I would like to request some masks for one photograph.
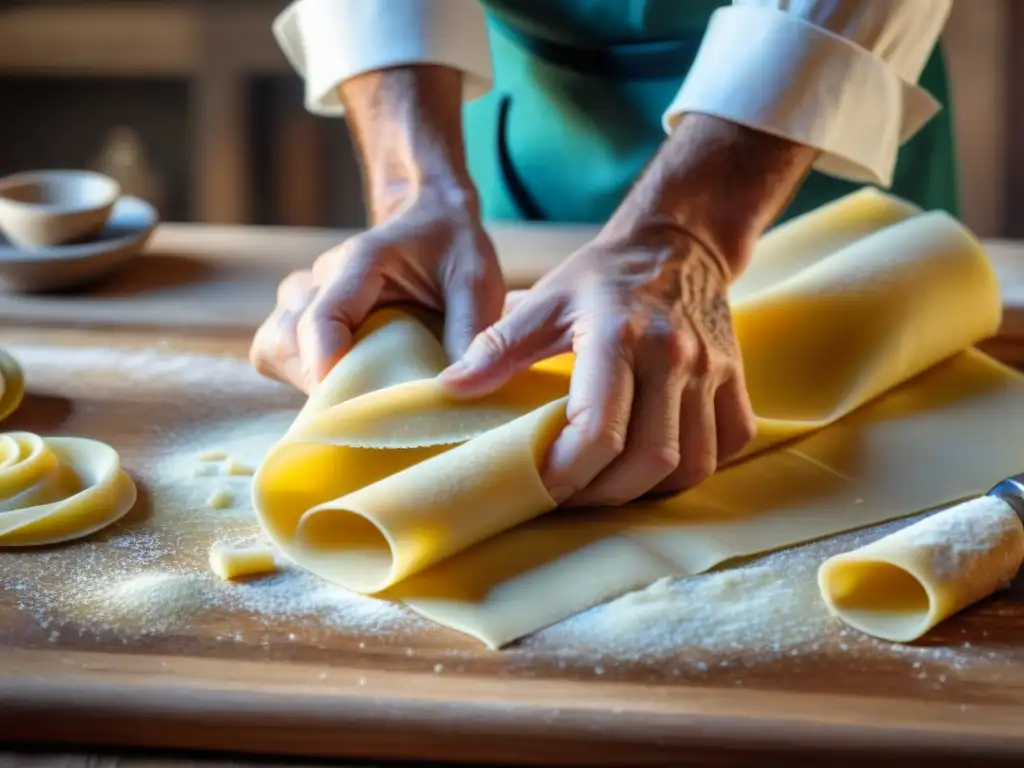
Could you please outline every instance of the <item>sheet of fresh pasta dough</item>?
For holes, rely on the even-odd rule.
[[[379,311],[360,332],[356,346],[333,371],[256,473],[253,494],[257,515],[283,553],[304,568],[345,587],[402,601],[425,616],[497,647],[613,596],[666,576],[695,574],[732,558],[754,554],[928,509],[984,490],[1024,464],[1024,438],[1006,414],[1024,412],[1024,378],[969,348],[998,329],[1001,313],[997,280],[978,244],[954,219],[942,213],[925,213],[875,190],[863,190],[782,226],[762,239],[749,272],[734,287],[734,318],[760,434],[744,455],[696,489],[670,499],[593,510],[556,511],[538,476],[547,448],[563,426],[571,356],[544,361],[491,397],[462,403],[445,397],[433,377],[448,363],[429,319],[396,310]]]

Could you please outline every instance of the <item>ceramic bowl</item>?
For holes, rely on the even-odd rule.
[[[93,171],[63,170],[51,170],[22,173],[0,179],[0,230],[9,242],[23,248],[35,248],[55,246],[86,240],[98,233],[105,225],[121,192],[120,185],[114,179]]]
[[[0,290],[31,292],[69,290],[87,285],[101,278],[139,254],[145,247],[158,222],[158,215],[152,205],[140,199],[128,196],[118,199],[109,219],[94,238],[86,242],[28,249],[7,242],[0,236]]]

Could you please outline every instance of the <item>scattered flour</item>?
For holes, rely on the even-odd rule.
[[[836,654],[849,659],[900,658],[959,669],[984,656],[968,644],[949,646],[896,645],[861,634],[830,615],[820,597],[817,585],[817,568],[825,558],[857,548],[909,525],[906,519],[768,555],[750,563],[682,579],[665,579],[565,620],[522,641],[523,647],[536,654],[572,660],[599,659],[646,664],[670,661],[699,673],[735,665],[747,667],[784,658],[794,661]],[[1004,655],[989,651],[986,660],[992,662]]]
[[[540,633],[530,644],[537,646],[555,645],[634,661],[674,655],[682,649],[699,650],[710,654],[751,649],[769,654],[812,643],[833,628],[833,620],[818,605],[815,576],[816,562],[797,558],[783,558],[789,562],[769,562],[682,579],[663,579],[643,589],[578,615]]]
[[[0,609],[12,606],[31,615],[53,643],[66,631],[112,633],[126,642],[138,637],[170,637],[165,649],[174,650],[174,638],[198,626],[213,627],[218,639],[239,640],[251,626],[287,645],[319,642],[335,634],[395,637],[434,629],[402,606],[350,593],[290,567],[271,577],[236,583],[222,581],[210,572],[206,554],[216,540],[241,545],[266,543],[247,500],[251,477],[195,476],[197,457],[209,450],[255,466],[288,427],[299,406],[294,392],[256,375],[246,361],[231,356],[169,355],[163,350],[16,348],[11,350],[25,366],[31,381],[59,381],[61,390],[87,402],[68,427],[73,431],[101,433],[110,412],[108,403],[94,422],[88,421],[92,379],[102,379],[113,397],[125,402],[160,393],[170,413],[158,423],[120,424],[125,465],[141,487],[138,509],[108,531],[70,546],[4,554],[0,575]],[[915,675],[939,686],[952,670],[962,670],[978,660],[997,663],[1008,657],[981,643],[935,647],[893,645],[862,636],[829,616],[816,590],[816,569],[825,557],[863,545],[909,523],[904,521],[771,555],[750,564],[680,580],[664,580],[550,627],[506,650],[507,657],[529,666],[555,662],[559,670],[588,664],[596,674],[614,676],[621,667],[640,664],[679,674],[680,669],[707,674],[789,659],[792,663],[825,655],[847,661],[902,658]],[[229,483],[239,501],[232,510],[212,511],[203,503],[220,483]],[[68,366],[78,373],[72,382],[65,381]],[[929,668],[940,665],[942,678]]]
[[[1000,499],[991,497],[981,497],[935,514],[911,528],[901,530],[892,538],[902,540],[905,545],[926,555],[935,574],[940,577],[965,576],[971,569],[991,567],[991,552],[998,550],[1013,553],[1024,553],[1024,531],[1016,514],[1010,506]]]
[[[93,599],[86,602],[90,621],[108,624],[129,625],[138,624],[148,632],[160,633],[187,627],[203,610],[206,599],[201,581],[191,574],[185,575],[159,571],[144,573],[112,584],[109,588],[101,589]]]
[[[391,603],[355,594],[327,584],[297,569],[287,568],[276,575],[250,582],[226,583],[206,572],[177,573],[165,571],[145,572],[97,591],[88,603],[91,621],[109,628],[133,626],[148,634],[188,629],[198,617],[224,611],[242,611],[265,620],[266,624],[312,619],[325,628],[355,630],[368,633],[386,632],[403,623],[407,629],[422,622],[415,615]]]
[[[227,583],[211,573],[207,553],[216,540],[242,545],[267,545],[249,502],[252,478],[247,475],[195,475],[200,455],[224,456],[254,467],[291,424],[301,398],[286,387],[259,377],[245,360],[233,356],[168,354],[160,348],[145,350],[110,348],[81,349],[12,347],[31,382],[59,381],[61,390],[86,404],[80,409],[88,418],[92,380],[103,379],[105,398],[128,403],[145,389],[147,401],[155,392],[165,415],[160,421],[132,418],[118,425],[118,451],[140,489],[140,501],[135,510],[112,528],[70,546],[4,553],[0,576],[0,609],[9,605],[30,614],[42,628],[74,632],[77,636],[114,634],[126,642],[137,637],[173,637],[196,627],[214,627],[219,639],[236,638],[247,626],[312,644],[334,635],[383,634],[414,631],[425,623],[404,607],[339,589],[299,570],[287,568],[272,577]],[[73,419],[67,428],[75,433],[101,435],[111,409],[106,403],[95,423]],[[212,510],[205,503],[219,487],[230,491],[237,501],[230,509]],[[73,381],[67,382],[67,367],[77,371]]]

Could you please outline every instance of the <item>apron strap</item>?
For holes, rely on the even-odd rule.
[[[501,174],[505,183],[506,190],[515,206],[519,209],[520,216],[524,221],[545,222],[547,218],[527,188],[516,170],[508,149],[507,134],[508,119],[512,100],[510,96],[504,94],[501,98],[499,105],[497,133],[497,157]]]

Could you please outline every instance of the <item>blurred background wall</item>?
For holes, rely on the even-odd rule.
[[[188,2],[184,0],[80,0],[76,2],[0,2],[0,174],[42,167],[97,167],[119,176],[130,190],[154,200],[167,220],[256,224],[359,226],[364,222],[359,176],[343,121],[314,118],[302,109],[302,86],[277,49],[270,32],[271,19],[286,3],[282,0]],[[1012,128],[1024,105],[1012,95],[1017,83],[1024,83],[1024,56],[1014,49],[1021,47],[1024,15],[1011,0],[957,0],[944,40],[953,80],[953,109],[958,132],[964,221],[981,236],[1024,236],[1024,146]]]

